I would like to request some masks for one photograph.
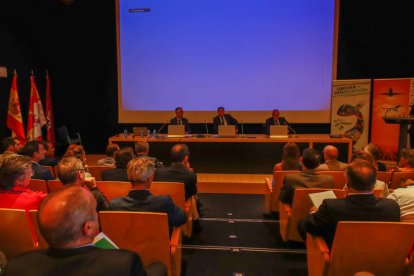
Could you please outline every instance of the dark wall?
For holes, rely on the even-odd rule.
[[[29,79],[30,69],[34,70],[40,94],[44,98],[44,72],[48,68],[51,80],[56,126],[65,125],[73,132],[80,131],[88,152],[103,152],[108,137],[122,131],[124,127],[131,129],[131,125],[119,126],[117,122],[117,88],[115,6],[114,0],[91,1],[77,0],[71,5],[66,5],[56,0],[1,0],[0,5],[0,66],[7,66],[10,75],[15,67],[19,75],[19,93],[25,120],[27,119],[27,108],[29,96]],[[411,30],[413,25],[410,21],[411,2],[401,0],[383,3],[374,1],[343,0],[341,5],[338,61],[338,79],[365,78],[414,77],[414,53],[411,41]],[[9,132],[5,125],[11,78],[0,78],[0,138],[8,136]],[[295,126],[300,132],[317,133],[329,131],[329,125],[303,125],[299,124]],[[244,132],[260,130],[260,126],[247,126]],[[150,127],[157,129],[158,124]]]

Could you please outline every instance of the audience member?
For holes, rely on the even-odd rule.
[[[317,174],[316,169],[319,165],[320,156],[317,150],[312,148],[308,148],[303,151],[302,161],[303,167],[301,172],[296,174],[292,174],[285,176],[280,192],[279,199],[282,203],[292,204],[295,189],[300,188],[334,188],[334,181],[331,175]]]
[[[339,155],[339,151],[336,147],[331,145],[326,145],[323,151],[325,161],[326,162],[318,166],[317,170],[325,171],[328,170],[336,171],[345,170],[347,166],[347,164],[339,161],[337,159]]]
[[[378,171],[377,163],[375,159],[368,153],[363,150],[360,150],[356,152],[353,162],[354,161],[358,159],[361,159],[366,161],[373,165],[376,170]],[[390,194],[389,193],[388,185],[384,182],[380,180],[376,179],[376,181],[373,190],[382,190],[381,197],[385,198],[386,197]],[[347,185],[345,183],[344,189],[347,189]]]
[[[96,211],[96,202],[91,193],[76,186],[70,186],[49,195],[41,205],[38,214],[38,221],[40,230],[44,238],[50,246],[46,251],[35,251],[23,254],[10,260],[6,269],[6,275],[104,275],[146,275],[141,259],[135,252],[121,249],[101,249],[94,246],[92,242],[99,231],[99,223]]]
[[[87,177],[91,177],[91,175],[89,172],[87,162],[86,153],[82,145],[72,144],[70,145],[69,145],[66,151],[63,156],[63,158],[66,157],[72,156],[77,158],[80,160],[81,160],[85,170],[85,176]]]
[[[115,155],[120,149],[120,147],[116,144],[109,144],[106,148],[106,153],[107,157],[98,160],[97,163],[98,166],[102,166],[115,167]]]
[[[288,121],[284,118],[286,117],[280,117],[280,113],[278,109],[274,109],[272,112],[272,117],[268,118],[265,123],[265,133],[268,134],[270,133],[270,126],[273,125],[289,125]]]
[[[132,148],[128,147],[120,150],[115,153],[115,160],[116,168],[103,171],[101,175],[103,181],[120,181],[129,182],[128,176],[127,173],[127,168],[128,162],[134,158],[134,153]]]
[[[294,143],[289,142],[291,143],[286,143],[283,148],[282,155],[282,160],[281,162],[276,164],[274,167],[273,171],[294,170],[300,170],[302,169],[302,165],[300,161],[300,151],[298,145]]]
[[[154,177],[154,181],[175,182],[179,182],[184,183],[185,187],[185,198],[186,200],[190,197],[197,194],[197,175],[193,171],[190,165],[189,161],[189,157],[190,153],[187,145],[183,144],[177,144],[172,147],[171,152],[171,156],[172,164],[168,167],[158,168],[155,172]]]
[[[407,149],[402,149],[400,155],[400,160],[398,164],[398,166],[392,171],[403,172],[414,172],[414,149],[410,148],[405,148]]]
[[[396,201],[400,208],[401,216],[401,220],[403,221],[407,221],[414,222],[414,181],[411,179],[407,179],[404,184],[404,187],[399,188],[394,190],[393,192],[389,194],[387,198]]]
[[[147,157],[151,159],[154,163],[155,164],[155,168],[159,168],[164,166],[162,162],[157,159],[156,157],[152,157],[148,156],[150,147],[148,143],[146,142],[137,141],[135,144],[135,149],[136,157]]]
[[[38,163],[45,158],[46,151],[42,143],[38,141],[28,141],[24,146],[21,151],[21,155],[25,155],[30,157],[32,161],[32,168],[34,172],[32,179],[51,180],[55,179],[54,178],[51,172],[47,169],[43,167]]]
[[[74,156],[65,157],[59,162],[57,172],[59,180],[61,181],[63,185],[71,185],[71,184],[89,189],[95,198],[97,203],[97,211],[107,210],[109,205],[107,198],[102,194],[96,185],[95,178],[85,176],[85,169],[83,164],[81,160]]]
[[[185,132],[187,133],[191,133],[191,130],[188,119],[184,117],[183,118],[184,112],[182,107],[177,107],[175,110],[176,117],[175,117],[170,120],[170,124],[173,125],[184,125],[185,127]]]
[[[127,170],[128,176],[132,184],[132,188],[127,196],[115,198],[110,202],[110,210],[157,212],[166,213],[168,216],[168,221],[170,232],[172,232],[172,228],[184,224],[187,220],[187,216],[179,207],[175,205],[170,196],[153,196],[149,190],[153,179],[155,167],[154,163],[149,157],[141,157],[133,159],[129,162]]]
[[[43,141],[42,142],[42,146],[43,145],[46,152],[45,157],[44,159],[39,161],[39,164],[45,166],[56,166],[58,163],[58,159],[55,158],[55,147],[50,141],[46,140],[45,140]]]
[[[377,163],[378,167],[377,171],[385,171],[387,170],[385,164],[379,161],[382,155],[381,149],[376,145],[372,143],[368,143],[363,149],[363,150],[371,155]]]
[[[326,242],[329,248],[331,248],[338,221],[400,221],[400,212],[398,204],[392,200],[383,198],[377,199],[372,193],[374,185],[376,181],[376,170],[372,164],[364,160],[356,160],[348,165],[346,172],[349,195],[345,198],[339,199],[325,199],[317,211],[310,214],[305,220],[301,220],[298,224],[298,229],[304,239],[306,236],[306,232],[318,236],[322,236]]]
[[[22,147],[22,143],[20,141],[17,137],[7,137],[3,139],[2,144],[2,154],[0,154],[0,165],[2,164],[3,160],[9,157],[17,154],[21,151]]]
[[[217,134],[218,130],[218,126],[221,125],[235,125],[236,129],[236,133],[238,130],[237,131],[238,125],[238,121],[233,117],[229,114],[225,114],[225,110],[224,107],[220,107],[217,109],[218,115],[213,118],[213,124],[214,130]]]
[[[46,196],[46,194],[41,192],[33,192],[26,187],[30,184],[30,180],[33,173],[30,157],[26,156],[16,155],[5,159],[0,168],[0,208],[6,208],[30,210],[37,210],[41,202]]]

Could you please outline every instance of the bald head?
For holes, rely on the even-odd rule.
[[[77,247],[91,243],[94,237],[99,231],[99,225],[96,210],[96,202],[92,194],[87,190],[74,185],[70,185],[54,193],[49,194],[42,203],[39,209],[38,216],[38,220],[40,231],[47,242],[51,247],[58,248],[66,248]]]
[[[177,163],[182,163],[185,159],[190,154],[189,151],[188,146],[184,144],[177,144],[173,146],[171,150],[171,156],[172,162]]]
[[[329,145],[327,145],[324,149],[323,151],[325,160],[337,160],[339,154],[338,150],[335,146]]]
[[[347,186],[357,191],[362,192],[368,192],[372,191],[376,182],[377,175],[375,167],[369,162],[361,159],[357,159],[348,165],[346,173],[347,179]]]

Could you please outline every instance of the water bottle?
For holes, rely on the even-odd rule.
[[[125,128],[123,133],[125,138],[129,137],[128,136],[127,128],[126,130]]]
[[[143,137],[144,135],[144,130],[142,128],[140,131],[140,137]]]
[[[147,128],[147,137],[150,138],[151,134],[151,132],[149,128]]]
[[[155,138],[157,133],[155,129],[153,131],[153,138],[154,136]]]

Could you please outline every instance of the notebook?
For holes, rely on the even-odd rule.
[[[218,136],[221,137],[234,137],[236,136],[235,125],[219,125],[218,128]]]
[[[269,137],[272,138],[288,138],[288,126],[286,125],[271,125],[270,128],[270,132]]]
[[[180,138],[185,137],[185,125],[168,125],[168,137],[171,138]]]
[[[321,205],[324,199],[332,199],[336,198],[336,197],[335,193],[331,190],[327,191],[308,194],[311,200],[313,205],[317,208]]]

